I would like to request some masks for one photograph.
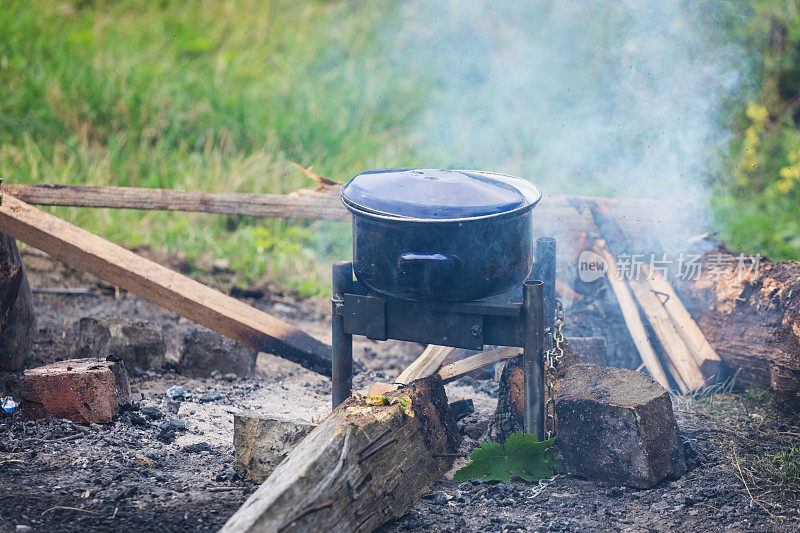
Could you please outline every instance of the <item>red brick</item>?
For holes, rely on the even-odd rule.
[[[24,417],[31,419],[43,418],[47,412],[58,418],[65,418],[78,423],[107,423],[118,411],[119,401],[130,401],[130,389],[124,367],[120,364],[99,359],[71,359],[24,371],[22,378],[22,406]]]

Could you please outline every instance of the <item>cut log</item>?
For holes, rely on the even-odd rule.
[[[515,347],[502,347],[492,350],[488,350],[472,356],[465,358],[443,367],[438,371],[438,375],[442,378],[443,382],[447,383],[455,380],[473,371],[483,367],[514,358],[521,353],[521,348]]]
[[[617,266],[614,258],[605,247],[603,241],[597,241],[594,250],[605,260],[607,267],[607,279],[618,301],[625,323],[643,362],[651,376],[666,389],[670,389],[669,382],[659,361],[657,355],[650,342],[640,316],[635,302],[624,280],[617,278]]]
[[[413,417],[403,412],[397,405],[368,406],[356,397],[349,398],[304,439],[228,521],[221,532],[302,531],[372,531],[384,523],[402,516],[452,465],[453,456],[460,438],[439,376],[430,376],[390,393],[390,397],[410,397]]]
[[[702,332],[723,361],[737,388],[745,390],[751,387],[770,389],[775,393],[776,404],[796,411],[800,410],[800,262],[794,261],[771,262],[761,258],[758,270],[736,272],[740,255],[721,249],[704,255],[701,272],[707,273],[695,280],[678,280],[675,287]],[[712,265],[728,264],[729,268],[719,271],[719,275],[709,275]]]
[[[651,291],[650,286],[646,280],[630,279],[628,283],[643,312],[656,335],[664,351],[664,355],[668,358],[683,382],[689,391],[698,390],[705,386],[706,382],[691,352],[656,294]]]
[[[330,347],[298,329],[272,316],[187,277],[182,275],[5,194],[0,209],[0,231],[43,251],[77,269],[83,270],[241,343],[260,351],[272,353],[285,358],[326,376],[330,376],[331,370]]]
[[[650,288],[664,295],[665,300],[660,301],[684,342],[688,347],[706,382],[715,380],[720,377],[722,362],[718,355],[687,310],[672,286],[659,271],[649,269],[648,265],[644,265],[644,270],[647,275]]]
[[[421,355],[398,376],[394,383],[404,385],[410,383],[415,380],[432,375],[440,368],[447,355],[454,350],[454,348],[445,346],[433,345],[428,345]]]
[[[2,287],[0,299],[0,363],[0,369],[12,371],[23,368],[31,349],[33,336],[35,329],[35,315],[31,290],[18,248],[15,239],[5,234],[0,234],[0,253],[4,257],[0,262],[0,283]]]

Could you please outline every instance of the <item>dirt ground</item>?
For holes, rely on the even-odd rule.
[[[69,357],[77,339],[77,321],[84,316],[137,317],[162,324],[167,342],[166,368],[130,377],[134,404],[108,425],[81,426],[62,420],[23,421],[18,414],[0,417],[0,531],[202,531],[218,529],[257,487],[233,472],[232,413],[247,410],[310,420],[320,419],[329,409],[329,380],[269,354],[259,354],[256,375],[250,378],[186,378],[173,370],[183,334],[191,323],[133,295],[117,292],[38,253],[25,249],[24,256],[33,287],[89,287],[91,294],[71,295],[35,294],[38,328],[30,366]],[[536,485],[519,482],[495,484],[473,481],[456,485],[448,474],[402,518],[383,527],[382,531],[657,531],[680,530],[717,531],[797,531],[800,526],[800,505],[795,494],[778,491],[751,468],[757,458],[797,442],[800,431],[795,423],[774,413],[766,404],[718,390],[674,401],[676,416],[690,454],[691,470],[683,477],[644,491],[612,486],[561,475]],[[601,291],[568,309],[567,335],[601,334],[609,339],[609,364],[635,367],[635,360],[621,338],[621,319]],[[238,294],[250,304],[271,313],[329,343],[329,302],[323,298],[300,300],[270,289]],[[366,368],[355,377],[355,388],[364,390],[370,382],[388,382],[421,352],[421,345],[396,341],[380,342],[355,339],[355,356]],[[496,381],[465,378],[446,386],[449,399],[473,398],[477,411],[460,423],[467,451],[480,437],[495,406]],[[17,393],[17,374],[0,374],[0,395]],[[166,390],[175,384],[192,393],[191,398],[178,404],[168,401]],[[155,258],[175,268],[183,267],[172,258]]]

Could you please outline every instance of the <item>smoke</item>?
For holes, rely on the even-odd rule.
[[[392,32],[394,60],[426,74],[428,101],[414,132],[426,166],[477,168],[510,173],[532,180],[549,193],[569,193],[707,201],[710,178],[720,170],[720,160],[731,135],[724,126],[729,111],[725,104],[742,84],[742,52],[736,44],[726,41],[725,22],[731,19],[731,4],[723,2],[566,0],[549,2],[412,0],[404,5],[399,28]]]

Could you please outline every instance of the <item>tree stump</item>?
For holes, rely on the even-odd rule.
[[[22,368],[30,352],[35,328],[35,318],[32,295],[19,251],[15,239],[0,233],[0,370],[14,371]]]
[[[497,407],[489,428],[489,436],[490,440],[504,443],[508,436],[517,431],[524,431],[524,387],[523,356],[520,355],[506,363],[501,374]],[[569,343],[564,343],[564,354],[559,363],[556,370],[556,384],[554,389],[556,393],[561,385],[564,373],[567,368],[582,362],[580,357]]]

